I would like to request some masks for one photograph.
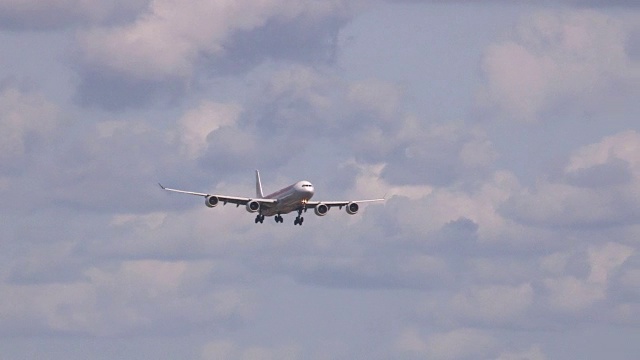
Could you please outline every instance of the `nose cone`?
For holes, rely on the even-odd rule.
[[[307,199],[310,199],[314,194],[314,188],[312,184],[310,182],[306,181],[301,181],[298,185],[298,190],[305,194]]]

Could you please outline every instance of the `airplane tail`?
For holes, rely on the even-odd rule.
[[[259,172],[260,171],[256,170],[256,197],[262,199],[264,198],[264,196],[261,183]]]

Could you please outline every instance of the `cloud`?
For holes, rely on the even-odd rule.
[[[208,135],[224,126],[231,126],[236,122],[241,110],[238,106],[234,105],[221,104],[205,101],[198,107],[185,113],[178,122],[180,130],[179,136],[183,151],[191,159],[199,157],[206,150]]]
[[[482,107],[491,108],[506,117],[519,121],[540,121],[549,112],[555,113],[560,109],[565,112],[599,112],[627,104],[639,93],[640,64],[628,54],[627,39],[633,28],[633,15],[628,19],[609,16],[598,12],[585,10],[560,13],[542,12],[529,18],[518,26],[515,39],[490,46],[487,50],[483,60],[483,70],[488,82],[479,94],[479,102]]]
[[[468,175],[484,175],[497,156],[491,143],[484,132],[478,129],[470,129],[460,125],[451,124],[441,125],[431,125],[415,124],[413,119],[407,119],[396,135],[392,133],[388,142],[394,145],[385,156],[389,161],[383,172],[383,176],[390,182],[395,184],[410,185],[427,184],[441,186],[447,186]]]
[[[550,293],[549,302],[552,308],[560,311],[573,312],[580,312],[592,306],[598,301],[606,299],[605,289],[600,284],[592,283],[583,280],[572,276],[558,278],[548,279],[543,283]]]
[[[530,349],[518,352],[519,351],[511,352],[511,351],[500,354],[497,360],[546,360],[547,358],[539,345],[533,345]]]
[[[55,29],[61,29],[78,26],[89,26],[96,23],[112,23],[122,21],[123,18],[130,18],[146,7],[150,0],[120,0],[107,2],[96,0],[1,0],[0,5],[0,28],[25,31],[34,30],[41,31]]]
[[[448,332],[436,333],[425,336],[421,336],[415,329],[408,329],[402,334],[398,340],[397,345],[400,351],[428,357],[434,359],[458,359],[475,358],[486,355],[489,353],[495,342],[491,336],[479,330],[468,328],[460,328]]]
[[[170,0],[162,0],[151,3],[148,12],[139,17],[131,24],[111,28],[95,29],[83,35],[82,42],[86,61],[114,71],[134,76],[143,79],[154,80],[177,76],[182,77],[191,75],[197,62],[203,56],[221,56],[226,52],[226,48],[234,35],[244,32],[257,31],[272,22],[285,24],[301,16],[311,22],[319,21],[326,17],[347,15],[347,6],[340,1],[322,2],[302,2],[291,0],[271,0],[258,3],[231,1],[193,1],[185,6],[182,2]]]
[[[203,347],[201,359],[205,360],[212,359],[227,359],[250,360],[265,360],[276,359],[289,360],[300,359],[299,350],[294,346],[271,347],[253,346],[243,348],[229,340],[218,340],[209,342]]]
[[[465,292],[457,295],[452,299],[454,312],[468,318],[488,321],[492,323],[505,322],[519,318],[533,303],[533,289],[531,284],[523,284],[515,287],[507,286],[492,286],[480,288],[472,288]]]
[[[590,267],[590,271],[587,277],[582,279],[572,276],[567,276],[556,278],[549,278],[544,280],[544,284],[549,292],[549,302],[552,308],[562,311],[573,313],[583,311],[593,306],[599,301],[603,301],[607,300],[609,287],[611,282],[610,277],[616,271],[634,254],[634,249],[624,245],[611,242],[601,246],[589,246],[587,261]]]
[[[563,178],[556,180],[540,180],[534,190],[526,190],[519,194],[515,194],[500,211],[504,215],[526,224],[542,226],[613,226],[637,223],[640,212],[640,160],[637,149],[640,149],[640,136],[637,132],[630,130],[603,138],[600,142],[579,148],[571,155],[563,171]]]
[[[519,186],[518,182],[510,172],[499,171],[491,175],[481,187],[468,190],[455,187],[447,188],[437,188],[427,195],[419,199],[409,200],[401,196],[389,199],[386,203],[386,214],[382,214],[385,219],[379,219],[382,223],[402,229],[407,234],[412,234],[419,238],[423,238],[424,234],[432,234],[442,229],[447,231],[456,229],[455,222],[464,229],[464,233],[468,234],[469,227],[463,224],[474,224],[471,233],[476,233],[482,241],[498,241],[505,234],[510,231],[510,226],[503,216],[498,211],[502,205]],[[437,237],[427,239],[435,241]]]
[[[244,318],[250,314],[251,303],[249,294],[232,288],[202,289],[199,285],[212,270],[212,264],[205,262],[167,262],[152,260],[124,261],[114,267],[91,267],[84,271],[85,280],[62,284],[58,283],[23,285],[2,285],[4,296],[0,303],[0,315],[8,321],[3,322],[2,331],[10,333],[20,332],[35,333],[75,333],[99,336],[108,336],[142,331],[151,333],[164,328],[163,324],[171,324],[171,329],[188,329],[199,323],[219,324],[223,327],[235,318]]]
[[[363,112],[374,112],[374,115],[390,122],[399,115],[399,111],[402,95],[402,93],[398,86],[388,83],[373,79],[352,83],[349,87],[347,97],[355,106],[360,105]]]
[[[175,179],[189,168],[197,167],[196,163],[183,159],[181,149],[187,150],[177,135],[178,127],[161,130],[134,115],[93,123],[66,120],[75,117],[74,111],[65,111],[41,96],[7,89],[0,98],[0,121],[4,130],[1,135],[3,151],[0,157],[4,165],[0,173],[2,191],[7,200],[13,203],[11,213],[20,214],[36,209],[46,211],[58,206],[57,214],[71,210],[79,210],[104,214],[120,211],[128,213],[152,211],[154,201],[162,202],[157,182]],[[51,219],[46,219],[48,226],[59,226]],[[198,179],[195,174],[191,178]]]
[[[233,166],[254,167],[266,158],[281,166],[282,149],[272,144],[283,143],[291,148],[305,149],[294,153],[313,152],[315,161],[333,161],[334,165],[381,166],[380,176],[390,187],[420,187],[438,185],[449,185],[466,176],[490,177],[490,170],[498,156],[487,134],[478,127],[467,127],[463,123],[445,124],[434,124],[428,119],[421,119],[405,113],[400,99],[402,92],[398,85],[377,80],[346,81],[333,72],[300,65],[284,67],[278,67],[265,74],[258,72],[253,79],[258,85],[243,106],[245,110],[240,118],[231,126],[220,128],[207,138],[208,145],[200,160],[204,166],[222,168]]]
[[[81,104],[98,106],[110,109],[145,106],[153,101],[170,102],[183,97],[206,78],[244,73],[269,60],[285,60],[297,63],[324,64],[334,60],[337,33],[360,5],[339,0],[329,1],[271,0],[257,3],[250,1],[192,1],[187,4],[173,0],[158,0],[150,3],[148,10],[129,23],[114,26],[96,27],[80,32],[78,36],[78,71],[81,77],[81,90],[78,94]]]
[[[393,289],[411,288],[415,289],[434,288],[439,286],[446,280],[447,264],[443,259],[437,257],[424,255],[391,255],[392,259],[374,254],[345,256],[344,258],[336,258],[328,254],[321,256],[303,256],[285,261],[282,265],[282,271],[293,276],[300,283],[336,288]]]
[[[589,247],[588,257],[591,269],[588,279],[591,282],[601,284],[607,284],[610,279],[611,273],[621,266],[634,252],[634,248],[619,244],[610,242],[600,247]]]
[[[502,2],[517,3],[534,3],[539,5],[543,5],[560,3],[564,3],[568,5],[603,7],[614,7],[618,6],[627,7],[634,7],[638,6],[637,2],[630,0],[552,0],[543,1],[533,0],[485,0],[486,3],[498,3]],[[390,2],[401,3],[425,3],[429,2],[434,3],[465,3],[476,2],[471,0],[386,0]]]
[[[635,129],[634,74],[636,61],[633,13],[553,10],[526,19],[510,42],[498,42],[486,52],[485,62],[501,60],[505,67],[514,53],[525,71],[550,63],[556,80],[543,70],[540,88],[520,89],[541,79],[495,65],[483,80],[490,95],[488,106],[501,113],[531,111],[527,131],[505,133],[493,122],[475,122],[478,114],[466,96],[476,89],[451,87],[452,111],[425,111],[407,91],[429,91],[433,83],[407,87],[393,67],[371,74],[366,68],[380,59],[365,57],[357,70],[336,67],[331,58],[342,56],[334,37],[354,15],[358,37],[418,20],[386,3],[372,25],[352,2],[267,0],[251,8],[250,1],[205,3],[161,0],[142,10],[54,19],[56,31],[3,34],[34,48],[80,42],[76,59],[61,50],[46,70],[28,62],[0,68],[32,79],[37,92],[0,85],[0,180],[3,250],[0,254],[0,347],[8,359],[50,352],[63,358],[170,357],[261,359],[352,358],[528,359],[563,358],[568,346],[583,353],[609,347],[626,354],[636,354],[629,330],[640,321],[637,232],[640,137]],[[285,224],[253,224],[254,215],[232,205],[206,208],[201,197],[162,192],[156,183],[189,190],[241,195],[254,193],[253,168],[263,169],[264,190],[277,189],[303,177],[315,183],[318,201],[388,196],[384,204],[369,204],[353,217],[336,208],[322,219],[307,211],[304,227],[292,227],[293,215],[285,215]],[[568,132],[563,149],[548,148],[557,167],[545,174],[529,164],[540,160],[539,148],[548,146],[548,133]],[[509,29],[513,13],[542,9],[534,3],[495,7],[493,30]],[[603,117],[592,127],[572,127],[552,119],[578,113],[584,103]],[[478,30],[487,45],[496,33],[464,25],[451,34],[437,32],[437,40],[449,44],[453,36]],[[474,5],[436,7],[459,17],[478,16]],[[90,6],[93,1],[41,3],[54,15],[61,8]],[[440,64],[403,58],[390,65],[416,64],[415,72],[427,72]],[[416,33],[393,41],[408,47],[428,38]],[[606,336],[586,336],[575,328],[592,326]],[[525,142],[533,151],[522,152],[508,143]],[[123,342],[131,346],[116,353],[103,351]],[[77,85],[77,104],[59,85],[66,89]],[[519,176],[525,167],[537,182]],[[614,95],[612,83],[629,94]],[[431,5],[408,10],[434,11]],[[135,47],[128,36],[146,45]],[[617,102],[626,105],[608,113]],[[20,30],[30,25],[24,16]],[[521,83],[500,75],[520,77]]]
[[[39,94],[26,93],[14,88],[0,89],[0,126],[3,130],[0,134],[0,159],[7,161],[23,158],[33,147],[37,147],[37,143],[44,141],[51,136],[61,123],[58,107]]]

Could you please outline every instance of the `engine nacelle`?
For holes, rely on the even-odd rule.
[[[259,202],[254,200],[250,200],[246,205],[246,210],[251,213],[255,213],[255,212],[259,211],[261,206]]]
[[[315,214],[318,216],[325,216],[329,210],[329,206],[325,204],[321,203],[319,203],[314,209]]]
[[[357,213],[359,209],[359,205],[358,204],[354,202],[351,202],[346,205],[346,211],[349,215],[353,215]]]
[[[205,197],[205,205],[210,208],[212,208],[218,205],[219,201],[218,197],[211,195]]]

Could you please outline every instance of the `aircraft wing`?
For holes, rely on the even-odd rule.
[[[210,196],[215,197],[224,204],[230,203],[238,205],[245,205],[251,201],[256,201],[263,204],[273,204],[277,202],[275,199],[257,199],[245,197],[240,197],[223,195],[211,194],[196,192],[182,190],[176,189],[168,188],[159,183],[159,185],[163,190],[180,193],[199,196],[206,197]]]
[[[384,197],[378,199],[357,200],[351,201],[310,201],[306,203],[306,207],[309,208],[315,208],[317,205],[322,204],[326,205],[330,208],[333,207],[337,207],[341,208],[348,205],[349,204],[354,203],[358,203],[358,204],[362,203],[375,202],[385,201]]]

